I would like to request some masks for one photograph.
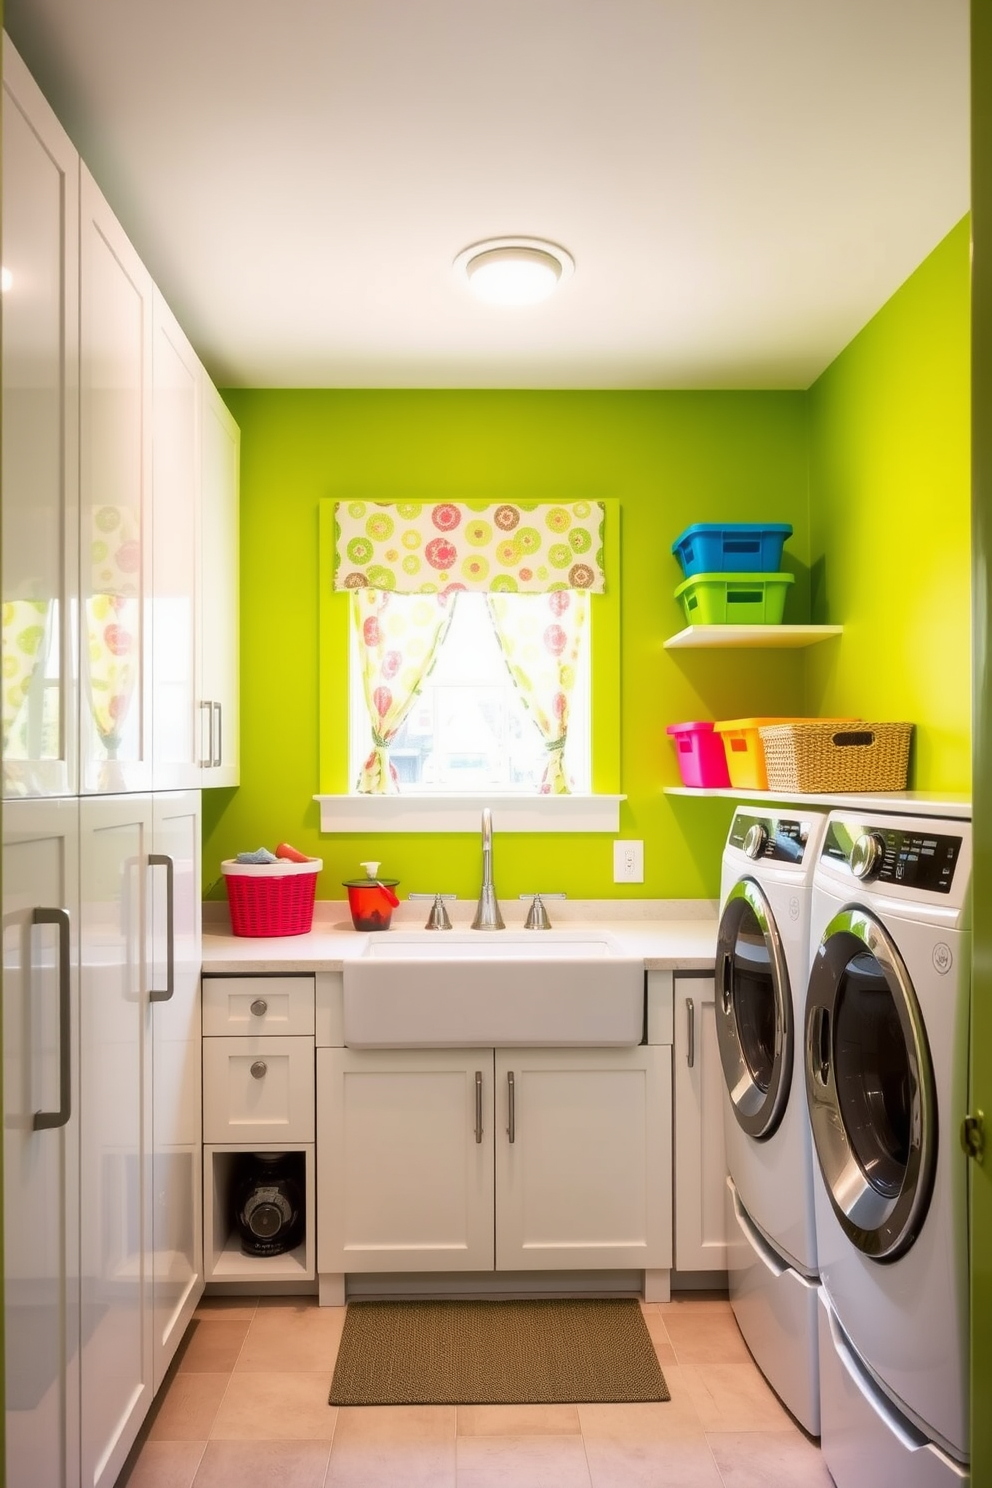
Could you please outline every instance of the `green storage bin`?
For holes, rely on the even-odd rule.
[[[708,573],[694,576],[683,581],[675,590],[675,597],[681,600],[689,625],[751,624],[777,624],[782,623],[787,592],[795,577],[788,573]]]

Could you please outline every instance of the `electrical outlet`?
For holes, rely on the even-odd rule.
[[[632,840],[615,840],[614,845],[614,883],[642,883],[644,879],[644,846],[642,841]]]

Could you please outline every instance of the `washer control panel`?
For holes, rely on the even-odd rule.
[[[783,862],[795,865],[802,863],[811,829],[810,821],[797,818],[760,816],[737,812],[732,823],[727,844],[742,851],[750,858]]]
[[[845,864],[859,881],[886,883],[937,893],[949,893],[962,844],[962,836],[928,832],[925,828],[911,830],[897,829],[885,825],[832,821],[827,829],[821,856],[832,861]]]

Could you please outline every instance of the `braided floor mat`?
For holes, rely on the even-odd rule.
[[[334,1405],[562,1403],[668,1401],[670,1395],[639,1306],[635,1299],[481,1300],[350,1302],[328,1401]]]

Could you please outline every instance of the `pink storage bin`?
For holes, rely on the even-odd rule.
[[[714,722],[696,721],[668,725],[667,732],[673,739],[684,786],[695,788],[729,788],[730,780],[725,749],[721,735],[714,733]]]

